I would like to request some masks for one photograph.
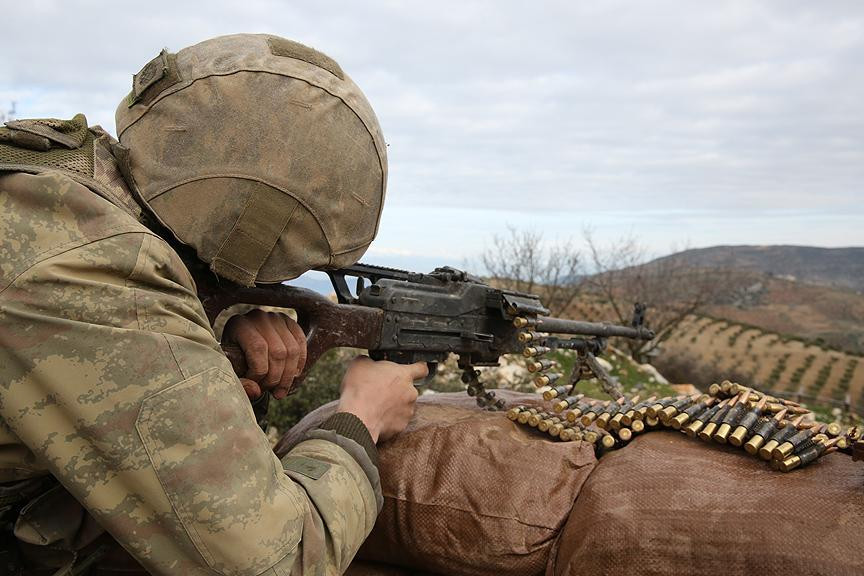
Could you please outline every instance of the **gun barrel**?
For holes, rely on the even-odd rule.
[[[652,340],[656,334],[651,330],[643,327],[629,327],[609,324],[580,321],[542,316],[538,316],[537,321],[537,330],[550,333],[581,335],[603,337],[620,337],[644,340]]]

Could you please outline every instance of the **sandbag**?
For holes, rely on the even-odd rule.
[[[641,435],[625,448],[603,456],[582,489],[554,550],[546,576],[670,574],[675,576],[716,574],[724,576],[810,574],[841,575],[864,574],[864,465],[843,454],[830,454],[809,466],[786,474],[771,470],[766,463],[728,447],[694,441],[678,433],[662,431]]]
[[[426,395],[419,398],[415,415],[407,429],[393,440],[379,444],[379,469],[385,505],[372,532],[357,557],[440,574],[471,576],[543,574],[554,540],[562,527],[579,491],[596,462],[593,449],[587,444],[554,442],[516,425],[499,412],[484,412],[464,393]],[[280,456],[335,410],[335,402],[314,411],[284,436],[275,449]],[[509,402],[531,404],[539,400],[538,396],[501,390],[496,393]]]

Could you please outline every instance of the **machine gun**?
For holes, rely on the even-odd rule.
[[[563,375],[548,372],[555,363],[541,357],[557,348],[577,351],[577,362],[568,379],[571,388],[584,377],[596,376],[607,392],[615,398],[622,396],[617,383],[595,359],[604,351],[608,337],[619,337],[650,340],[655,333],[643,326],[644,307],[637,305],[631,327],[571,320],[551,317],[537,295],[495,288],[463,271],[444,267],[425,274],[359,264],[348,268],[328,272],[337,298],[337,303],[312,290],[284,285],[273,285],[248,288],[233,285],[202,289],[200,295],[211,324],[224,309],[239,303],[294,309],[307,338],[307,360],[304,370],[294,381],[299,384],[323,353],[333,348],[346,347],[367,349],[371,358],[406,364],[421,361],[428,362],[430,377],[451,352],[456,354],[469,393],[477,397],[479,405],[499,410],[505,405],[482,387],[476,366],[495,366],[503,354],[520,353],[529,358],[529,369],[536,374],[535,383],[552,384]],[[222,347],[238,375],[246,374],[245,356],[239,348],[226,345]],[[357,278],[354,293],[349,289],[348,278]]]

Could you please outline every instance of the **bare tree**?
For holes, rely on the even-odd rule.
[[[542,234],[528,230],[520,230],[508,225],[506,234],[494,236],[492,246],[481,255],[481,262],[487,273],[502,287],[523,292],[538,293],[553,315],[562,315],[574,302],[580,293],[582,271],[580,254],[570,241],[548,245],[544,245]]]
[[[656,337],[650,341],[624,340],[624,344],[633,358],[642,363],[658,352],[661,344],[672,336],[686,318],[721,300],[732,289],[733,277],[728,268],[698,267],[674,256],[648,261],[645,249],[633,238],[623,238],[602,248],[588,230],[584,235],[594,273],[584,281],[586,291],[600,299],[602,308],[611,313],[615,321],[626,324],[631,322],[634,303],[638,302],[647,305],[646,324],[655,331]]]

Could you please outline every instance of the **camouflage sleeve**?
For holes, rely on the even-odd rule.
[[[188,273],[174,252],[161,239],[143,231],[120,230],[114,234],[51,254],[25,270],[15,272],[13,280],[0,290],[0,414],[9,428],[118,541],[154,574],[221,574],[230,575],[342,573],[371,529],[378,512],[377,474],[367,453],[355,442],[326,430],[301,443],[286,457],[285,471],[256,424],[248,400],[212,335]]]

